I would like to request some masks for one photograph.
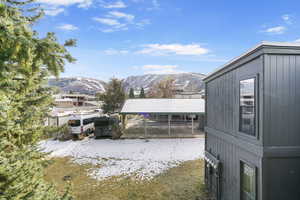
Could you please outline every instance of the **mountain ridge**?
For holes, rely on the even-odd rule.
[[[128,76],[127,78],[123,79],[126,92],[127,92],[132,88],[137,91],[143,87],[146,91],[150,89],[153,85],[164,79],[169,78],[173,79],[175,83],[176,88],[180,89],[184,91],[201,91],[204,87],[203,78],[207,75],[199,73],[180,73],[178,74],[151,74]],[[96,78],[80,77],[61,77],[63,78],[53,79],[54,78],[49,79],[48,84],[51,86],[58,87],[61,92],[69,93],[70,92],[75,92],[94,95],[95,94],[104,92],[107,84],[105,81]]]

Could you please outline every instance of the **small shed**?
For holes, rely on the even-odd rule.
[[[125,126],[126,115],[143,115],[145,120],[144,122],[145,126],[145,135],[147,135],[147,120],[146,120],[148,116],[167,116],[168,124],[168,129],[169,137],[171,134],[172,116],[181,116],[185,121],[187,118],[191,119],[192,125],[192,135],[194,132],[194,119],[198,118],[199,124],[200,129],[204,128],[204,122],[205,104],[203,99],[150,99],[144,98],[142,99],[130,99],[126,100],[120,113],[123,117],[122,116],[123,125]]]

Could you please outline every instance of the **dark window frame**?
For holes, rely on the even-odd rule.
[[[241,171],[245,168],[242,166],[246,165],[254,170],[254,177],[255,181],[254,192],[255,192],[254,196],[254,200],[257,200],[258,196],[258,171],[256,166],[252,164],[250,164],[250,163],[243,160],[240,160],[239,168],[240,170],[239,169],[240,173],[239,171],[240,179],[240,199],[243,200],[244,200],[243,197],[243,186],[242,188],[243,180],[243,171]]]
[[[258,94],[259,88],[259,75],[257,74],[255,75],[250,75],[241,77],[238,81],[238,126],[237,128],[240,135],[247,138],[252,139],[254,138],[258,140],[259,138],[259,96],[259,92]],[[241,109],[241,103],[240,99],[241,95],[241,81],[247,80],[249,79],[254,79],[254,135],[241,131],[240,127],[241,123],[241,112],[240,107]]]

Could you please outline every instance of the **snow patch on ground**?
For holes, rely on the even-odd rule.
[[[50,156],[59,157],[71,156],[74,162],[81,164],[89,163],[102,166],[99,168],[96,167],[88,171],[89,175],[94,178],[101,180],[115,176],[134,176],[138,179],[150,179],[170,168],[178,166],[181,162],[203,158],[204,152],[204,139],[200,138],[184,139],[157,139],[143,140],[139,139],[135,140],[109,140],[111,139],[98,140],[87,138],[81,141],[69,141],[63,142],[51,140],[45,140],[40,143],[40,148],[45,152],[51,152]]]

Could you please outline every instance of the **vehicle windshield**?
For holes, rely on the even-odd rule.
[[[80,126],[80,120],[69,120],[69,126],[74,127]]]

